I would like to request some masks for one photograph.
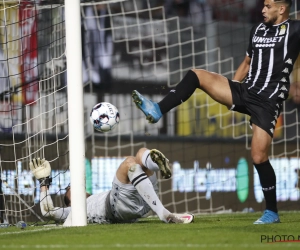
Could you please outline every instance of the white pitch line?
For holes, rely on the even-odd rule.
[[[50,227],[37,229],[31,230],[27,230],[26,228],[24,229],[20,229],[20,231],[10,232],[6,232],[0,233],[0,237],[2,235],[20,234],[27,233],[32,233],[44,231],[55,230],[64,228],[62,226],[58,226],[56,227]]]

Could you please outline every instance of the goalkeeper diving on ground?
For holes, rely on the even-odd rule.
[[[171,170],[169,164],[169,160],[158,150],[154,149],[140,148],[135,156],[128,156],[119,166],[114,177],[111,190],[87,196],[87,222],[103,224],[106,223],[135,223],[139,218],[146,217],[151,214],[151,210],[156,213],[160,220],[166,223],[172,223],[187,224],[194,221],[194,215],[189,213],[176,214],[169,211],[164,207],[157,194],[158,190],[158,182],[156,173],[160,170],[162,178],[167,179],[171,178]],[[63,221],[65,226],[71,226],[71,188],[67,189],[64,200],[67,207],[62,208],[58,207],[54,207],[49,191],[51,187],[51,167],[49,162],[45,159],[35,158],[29,163],[32,174],[40,181],[40,208],[43,216],[56,221]]]

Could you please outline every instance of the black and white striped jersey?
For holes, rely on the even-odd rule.
[[[251,59],[250,69],[244,83],[248,84],[248,91],[254,94],[261,95],[261,97],[285,100],[288,96],[290,82],[289,77],[300,50],[300,21],[288,19],[280,24],[271,26],[266,26],[265,24],[261,23],[253,27],[250,33],[250,41],[247,54]]]

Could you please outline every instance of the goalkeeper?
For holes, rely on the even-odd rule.
[[[176,214],[172,213],[165,208],[157,196],[158,188],[158,184],[156,172],[160,171],[163,179],[167,179],[171,177],[171,171],[168,159],[159,151],[155,149],[150,150],[145,148],[140,148],[135,157],[130,155],[122,162],[117,170],[112,183],[112,189],[98,194],[94,194],[87,197],[87,219],[88,223],[134,223],[138,218],[145,217],[150,214],[151,210],[155,212],[161,221],[168,223],[181,223],[185,224],[190,223],[194,220],[193,214]],[[64,221],[65,226],[71,226],[71,189],[69,188],[65,195],[64,200],[67,207],[62,208],[54,207],[53,202],[47,188],[51,185],[51,168],[50,164],[47,160],[37,158],[30,161],[30,167],[32,174],[40,181],[40,207],[42,215],[56,221]]]

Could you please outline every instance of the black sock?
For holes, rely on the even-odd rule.
[[[185,76],[178,85],[167,94],[158,104],[163,115],[173,108],[179,105],[189,99],[196,89],[196,88],[200,88],[200,83],[198,78],[196,74],[191,70],[189,70]]]
[[[266,209],[270,210],[277,213],[278,212],[277,208],[276,187],[276,176],[273,168],[268,159],[268,161],[258,164],[254,164],[259,176],[266,203]]]

